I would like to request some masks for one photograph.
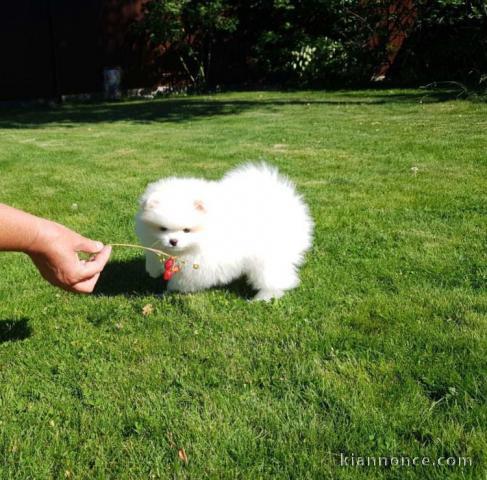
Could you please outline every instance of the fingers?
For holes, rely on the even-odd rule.
[[[82,281],[89,280],[94,276],[102,271],[108,260],[110,256],[111,252],[111,246],[105,246],[95,256],[92,260],[84,262],[80,262],[80,276],[79,280]]]
[[[87,280],[85,280],[74,285],[69,290],[78,293],[85,293],[87,294],[92,292],[93,291],[100,276],[99,272],[92,277]]]
[[[95,253],[100,252],[103,248],[104,246],[102,242],[96,241],[80,236],[79,242],[78,243],[76,249],[78,251],[89,253]]]

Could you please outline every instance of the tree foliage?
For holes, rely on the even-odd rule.
[[[146,35],[153,47],[161,49],[166,58],[171,57],[178,60],[180,77],[184,77],[194,87],[205,87],[221,83],[235,83],[260,81],[309,85],[341,85],[367,82],[373,75],[410,83],[440,79],[464,80],[472,77],[472,71],[479,79],[487,70],[487,8],[484,0],[216,0],[148,0],[143,20],[136,26],[140,34]]]
[[[238,19],[233,13],[232,2],[224,0],[201,1],[183,0],[153,0],[146,3],[144,18],[137,26],[138,31],[147,35],[152,45],[157,46],[162,46],[165,51],[177,57],[181,67],[194,87],[197,88],[208,84],[214,46],[221,36],[234,32],[238,24]]]

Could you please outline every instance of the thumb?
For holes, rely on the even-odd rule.
[[[77,251],[79,251],[87,253],[96,253],[100,251],[104,246],[102,242],[92,240],[84,237],[80,237],[77,247]]]

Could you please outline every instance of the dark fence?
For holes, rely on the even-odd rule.
[[[140,14],[143,0],[17,0],[3,3],[0,24],[0,100],[58,97],[67,94],[101,92],[103,85],[103,71],[104,67],[121,66],[124,72],[124,87],[141,86],[146,84],[145,67],[146,60],[140,57],[143,49],[137,48],[130,32],[130,23]]]

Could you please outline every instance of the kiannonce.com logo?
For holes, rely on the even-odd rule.
[[[348,454],[340,453],[339,466],[344,467],[355,467],[359,468],[364,467],[426,467],[430,466],[443,467],[468,467],[472,466],[472,458],[468,457],[454,456],[433,458],[425,456],[373,456],[360,456],[353,453]]]

